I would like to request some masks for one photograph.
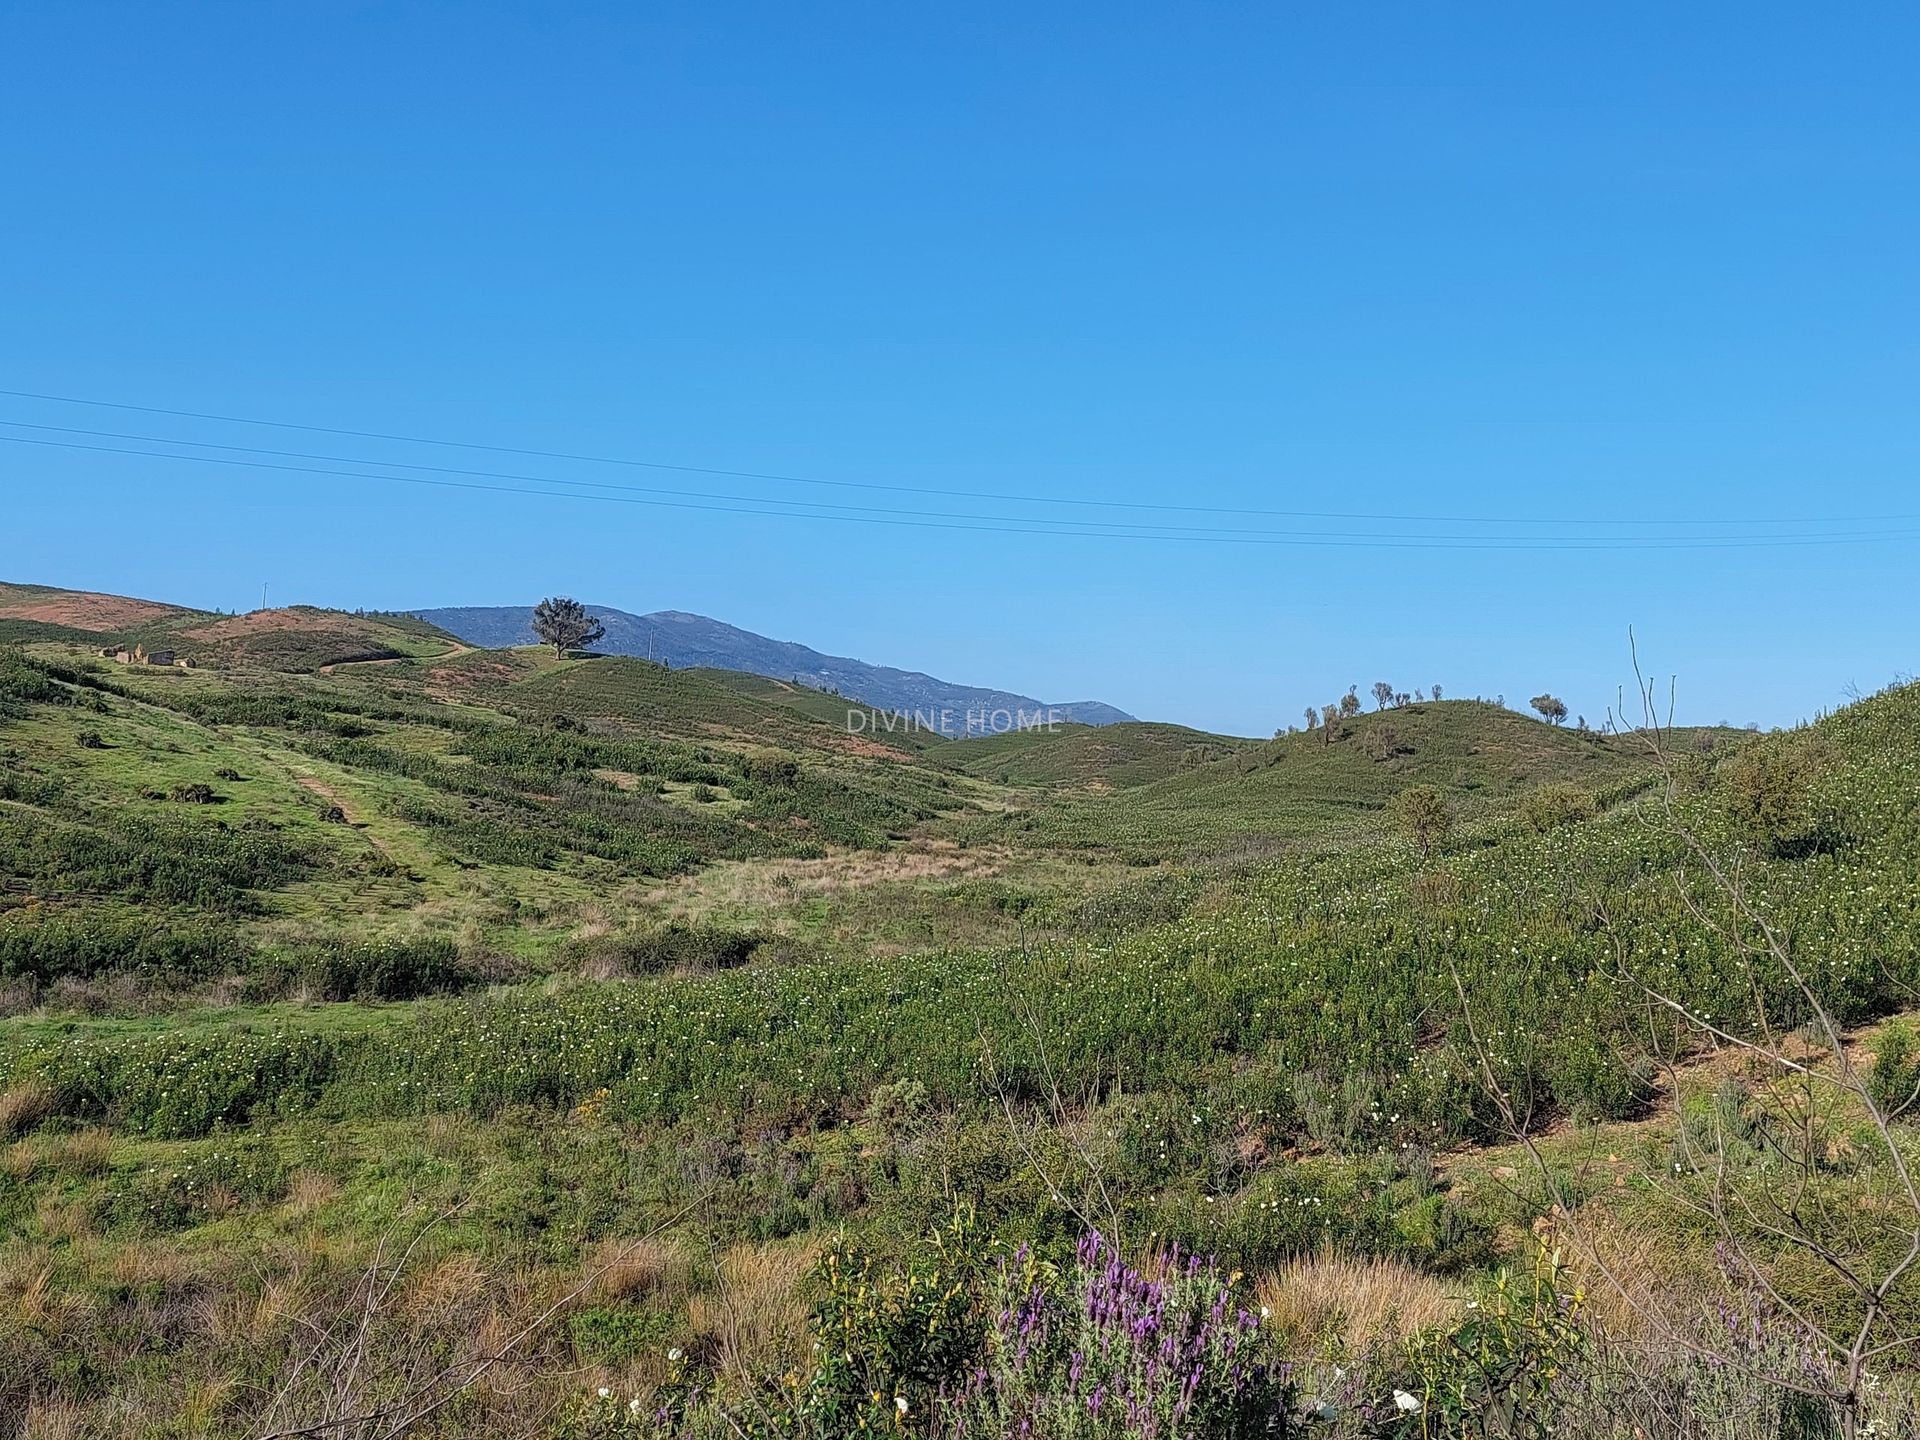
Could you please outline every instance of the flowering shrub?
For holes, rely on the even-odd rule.
[[[1036,1261],[1025,1248],[996,1262],[988,1286],[992,1314],[982,1359],[948,1399],[949,1433],[957,1437],[1140,1437],[1236,1437],[1287,1433],[1291,1389],[1287,1367],[1264,1352],[1257,1317],[1234,1294],[1239,1275],[1224,1276],[1212,1263],[1176,1247],[1156,1252],[1145,1267],[1130,1266],[1110,1243],[1095,1232],[1084,1237],[1064,1274]]]

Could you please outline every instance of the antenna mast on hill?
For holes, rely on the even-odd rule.
[[[268,595],[268,582],[263,581],[262,591],[261,610],[267,609]]]

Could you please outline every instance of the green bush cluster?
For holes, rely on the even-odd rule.
[[[21,911],[0,915],[0,977],[28,977],[42,984],[65,978],[86,978],[115,973],[133,973],[159,978],[197,979],[239,971],[247,964],[249,949],[232,923],[218,917],[172,916],[102,910],[74,913],[31,914]]]
[[[467,988],[487,978],[481,967],[463,955],[453,941],[442,936],[343,943],[305,945],[290,952],[272,952],[255,960],[250,977],[267,994],[303,992],[311,999],[334,1001],[398,1001]]]

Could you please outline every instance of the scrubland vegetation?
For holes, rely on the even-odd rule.
[[[1914,1194],[1920,939],[1920,687],[1891,689],[1789,735],[1584,733],[1485,703],[1385,694],[1265,743],[1142,725],[911,746],[849,735],[809,691],[621,661],[430,648],[319,674],[259,659],[145,674],[44,634],[0,659],[0,1435],[37,1436],[1716,1436],[1903,1435],[1920,1427],[1920,1198]]]

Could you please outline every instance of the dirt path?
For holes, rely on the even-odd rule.
[[[299,786],[337,808],[349,826],[361,832],[366,840],[388,858],[393,858],[388,846],[377,836],[369,832],[366,824],[338,791],[317,777],[296,773],[293,777]]]

